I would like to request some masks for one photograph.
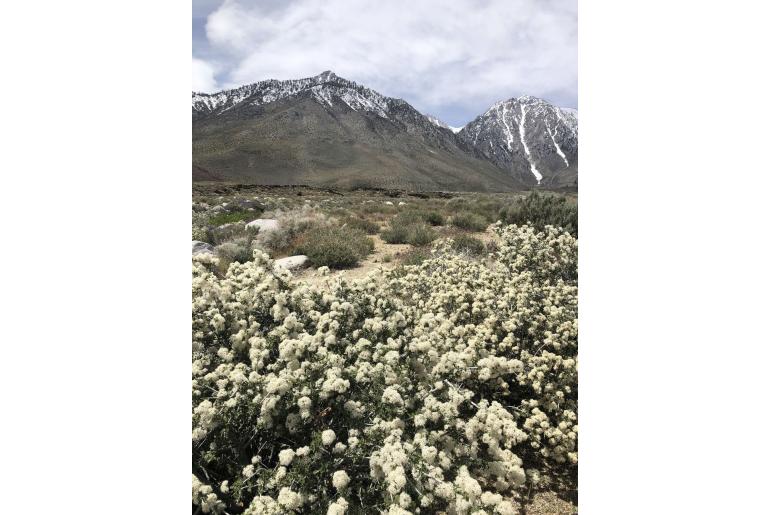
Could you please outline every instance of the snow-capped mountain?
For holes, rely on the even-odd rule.
[[[433,117],[429,119],[403,100],[386,96],[326,71],[316,76],[297,80],[268,80],[213,94],[192,93],[193,137],[193,180],[222,180],[268,184],[309,184],[331,186],[370,186],[422,190],[462,190],[495,191],[522,189],[525,185],[481,156],[476,149],[459,139],[453,130]]]
[[[489,160],[527,183],[548,186],[571,186],[577,182],[578,140],[578,121],[577,110],[557,107],[541,99],[530,96],[521,96],[493,104],[486,112],[464,127],[458,134],[460,138],[478,150]]]
[[[305,93],[310,95],[316,101],[330,107],[340,103],[347,105],[351,110],[369,112],[388,120],[390,111],[407,103],[402,100],[383,96],[377,92],[340,77],[328,70],[316,76],[295,80],[267,80],[233,89],[211,94],[193,92],[192,99],[193,116],[203,114],[221,114],[237,106],[259,106]]]
[[[464,127],[452,127],[435,116],[421,114],[404,100],[391,98],[327,71],[316,76],[297,80],[268,80],[212,94],[192,92],[193,138],[193,175],[195,180],[229,180],[270,184],[302,184],[392,187],[411,189],[508,190],[539,184],[545,187],[575,187],[577,183],[577,110],[554,106],[539,98],[524,96],[499,102]]]

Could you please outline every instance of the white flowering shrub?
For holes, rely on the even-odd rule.
[[[287,270],[273,270],[268,256],[256,250],[253,262],[231,264],[224,277],[217,277],[210,258],[193,258],[193,342],[192,387],[193,504],[205,513],[397,513],[514,514],[522,492],[548,484],[575,487],[577,462],[577,239],[550,226],[540,233],[528,226],[495,226],[501,243],[491,266],[436,248],[431,259],[353,282],[330,279],[326,288],[293,283]]]

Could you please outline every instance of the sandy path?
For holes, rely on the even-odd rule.
[[[374,243],[374,251],[359,263],[358,267],[342,270],[333,270],[329,276],[322,276],[318,274],[316,268],[307,268],[294,273],[294,280],[314,285],[322,284],[327,277],[342,277],[349,280],[358,279],[364,277],[373,271],[379,268],[386,270],[392,269],[398,265],[400,256],[412,248],[410,244],[387,244],[381,239],[379,235],[370,235],[369,237]],[[386,263],[382,260],[389,253],[392,257],[391,261]]]

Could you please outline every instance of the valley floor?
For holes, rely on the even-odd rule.
[[[345,226],[363,230],[371,241],[372,249],[353,264],[331,267],[337,274],[351,279],[361,277],[378,268],[390,269],[404,263],[415,264],[428,256],[431,245],[437,240],[444,238],[461,239],[457,247],[473,246],[471,251],[480,258],[494,250],[495,246],[491,225],[500,218],[501,212],[516,200],[524,198],[527,193],[470,193],[454,192],[412,193],[395,190],[379,190],[375,189],[346,191],[300,186],[270,186],[217,183],[193,183],[193,239],[210,244],[214,252],[224,244],[226,250],[233,248],[228,243],[260,247],[259,238],[246,229],[246,224],[256,219],[278,220],[284,234],[276,236],[261,246],[273,259],[302,254],[304,237],[320,226]],[[392,235],[388,241],[389,230],[405,224],[409,226],[420,225],[428,229],[418,238],[401,238]],[[295,279],[315,282],[319,279],[315,269],[327,263],[311,261],[308,267],[294,270]],[[566,194],[568,202],[576,202],[576,194]],[[220,251],[220,257],[228,263],[232,257]],[[242,249],[245,257],[251,253],[246,249]]]

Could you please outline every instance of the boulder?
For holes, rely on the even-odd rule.
[[[265,207],[262,203],[253,200],[247,199],[241,199],[234,204],[235,208],[243,210],[249,210],[260,211],[260,212],[264,211]]]
[[[306,265],[308,261],[308,257],[305,255],[296,255],[278,259],[274,261],[275,267],[279,267],[290,270],[296,269]]]
[[[204,253],[214,254],[215,252],[213,246],[205,242],[193,240],[192,243],[192,255]]]
[[[262,233],[270,232],[275,231],[279,229],[279,225],[278,220],[274,219],[256,219],[246,224],[246,227],[250,229],[258,229]]]

